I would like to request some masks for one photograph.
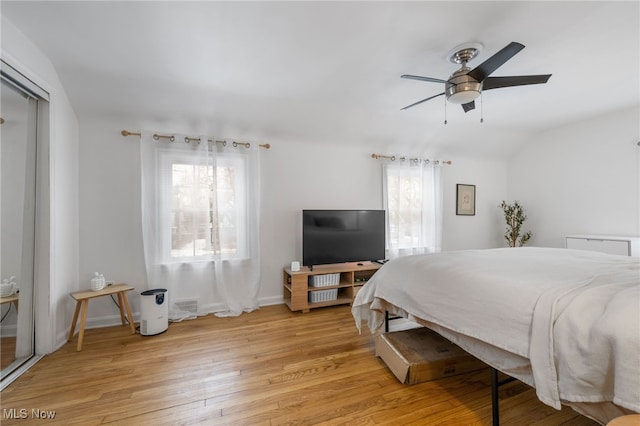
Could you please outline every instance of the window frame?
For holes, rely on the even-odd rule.
[[[158,202],[159,217],[157,234],[159,238],[160,257],[163,264],[180,263],[189,263],[227,259],[243,259],[248,258],[248,240],[249,224],[247,218],[247,199],[249,189],[247,185],[247,157],[240,154],[232,153],[216,153],[214,158],[214,154],[208,154],[208,158],[201,154],[189,152],[170,150],[160,150],[158,154],[158,179],[161,189]],[[234,215],[236,232],[235,231],[236,250],[234,254],[224,253],[187,256],[174,256],[172,245],[173,183],[173,164],[179,164],[195,166],[207,166],[215,163],[216,168],[225,167],[231,167],[235,170],[233,191],[235,192],[234,201],[235,211]]]
[[[415,167],[388,164],[385,175],[386,180],[384,187],[386,203],[387,217],[387,231],[388,235],[387,244],[387,249],[412,249],[419,248],[416,238],[419,240],[421,236],[412,236],[408,237],[400,235],[400,229],[393,229],[396,224],[393,219],[396,214],[399,221],[404,216],[408,216],[410,223],[415,223],[414,215],[418,215],[421,222],[424,210],[423,187],[422,171]],[[391,195],[392,192],[389,183],[389,178],[393,178],[405,181],[404,185],[411,186],[418,185],[412,192],[412,204],[413,209],[406,211],[402,209],[400,198],[404,195],[400,193],[395,194],[398,199],[398,203],[397,210],[392,210],[390,205],[393,198]],[[419,212],[415,207],[416,203],[420,205]],[[415,196],[419,196],[419,203],[415,201]],[[409,183],[405,180],[413,180],[414,182]],[[398,237],[397,241],[394,237]]]

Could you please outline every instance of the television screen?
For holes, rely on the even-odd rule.
[[[336,263],[381,260],[385,258],[385,210],[303,210],[303,264],[307,266]]]

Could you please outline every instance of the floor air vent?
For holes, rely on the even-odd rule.
[[[182,311],[186,311],[191,313],[195,315],[197,315],[198,306],[197,305],[197,300],[193,299],[194,300],[188,300],[176,301],[175,304],[176,308]]]

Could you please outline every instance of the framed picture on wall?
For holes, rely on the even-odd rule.
[[[463,184],[457,184],[456,189],[456,215],[475,215],[475,197],[476,189],[475,185]]]

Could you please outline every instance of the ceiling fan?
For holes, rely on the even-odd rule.
[[[467,62],[476,57],[481,47],[479,44],[468,44],[457,47],[449,57],[449,61],[462,65],[460,69],[454,72],[447,80],[411,75],[402,75],[401,78],[411,79],[445,84],[445,91],[402,108],[404,110],[445,94],[447,101],[462,105],[463,110],[467,112],[475,108],[475,100],[483,90],[525,85],[542,84],[547,82],[552,74],[494,77],[489,77],[492,73],[526,46],[516,42],[512,42],[505,47],[473,69],[467,67]]]

